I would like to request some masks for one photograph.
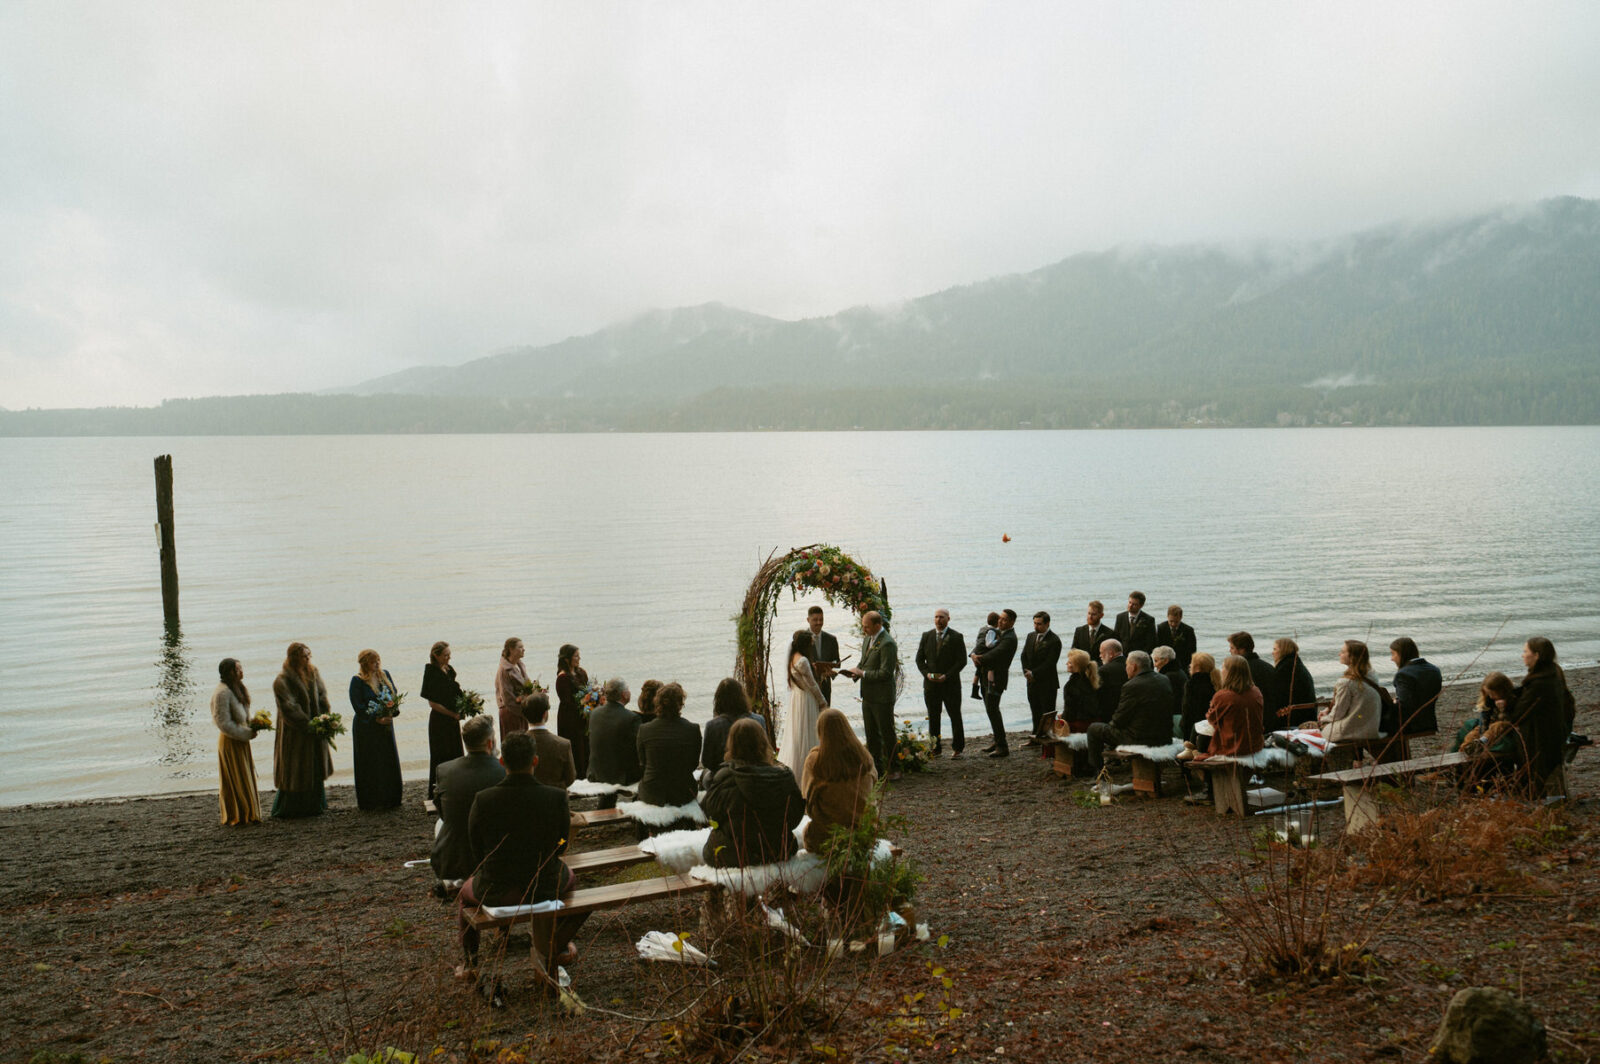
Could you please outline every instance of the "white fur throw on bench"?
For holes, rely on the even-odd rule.
[[[1184,745],[1181,740],[1174,740],[1168,744],[1160,746],[1138,745],[1125,745],[1116,747],[1114,753],[1123,757],[1141,757],[1156,763],[1165,763],[1176,762],[1177,754],[1183,751]]]
[[[633,794],[635,785],[629,785],[599,782],[586,779],[578,779],[567,788],[567,793],[573,797],[600,797],[620,793]]]
[[[699,825],[706,825],[708,820],[698,801],[691,801],[683,805],[664,807],[640,801],[624,801],[618,803],[617,809],[622,814],[647,827],[664,827],[686,820]]]

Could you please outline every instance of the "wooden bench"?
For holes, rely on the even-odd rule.
[[[1156,761],[1141,754],[1126,752],[1126,747],[1107,747],[1103,751],[1103,757],[1108,760],[1113,758],[1130,762],[1133,788],[1135,793],[1147,795],[1158,798],[1162,796],[1161,783],[1161,775],[1163,766],[1169,763],[1181,765],[1181,762]]]
[[[623,846],[574,854],[569,853],[563,856],[564,861],[574,874],[613,870],[655,861],[654,855],[644,852],[636,845]]]
[[[1374,785],[1384,782],[1402,783],[1419,774],[1456,767],[1471,760],[1467,754],[1449,753],[1386,763],[1368,764],[1355,768],[1319,774],[1308,778],[1308,782],[1339,783],[1343,792],[1346,833],[1358,833],[1376,824],[1379,817]]]
[[[616,809],[571,812],[570,826],[573,830],[586,826],[600,826],[623,823],[632,819]],[[423,805],[425,812],[436,817],[439,813],[435,802],[425,799]]]
[[[550,912],[496,917],[479,908],[465,909],[465,916],[472,927],[478,930],[508,929],[517,924],[538,920],[548,922],[551,932],[557,919],[578,918],[579,925],[593,913],[666,898],[698,894],[718,888],[716,883],[692,878],[685,873],[660,878],[627,882],[575,890],[564,902],[561,908]]]
[[[1041,741],[1046,755],[1052,757],[1052,769],[1056,774],[1072,778],[1087,778],[1090,774],[1087,765],[1087,750],[1074,750],[1064,741],[1066,736],[1055,736]]]

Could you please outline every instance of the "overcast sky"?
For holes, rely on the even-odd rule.
[[[1063,3],[720,3],[406,4],[6,1],[0,4],[0,406],[146,404],[176,396],[323,389],[421,363],[457,363],[515,344],[552,342],[652,308],[718,301],[788,319],[892,301],[1121,244],[1327,236],[1399,220],[1460,214],[1562,194],[1600,197],[1600,4],[1478,3]]]

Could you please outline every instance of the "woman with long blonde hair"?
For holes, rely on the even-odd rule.
[[[332,712],[326,688],[318,671],[311,662],[311,651],[305,643],[295,642],[289,645],[282,668],[273,685],[277,714],[274,756],[274,781],[277,792],[270,815],[278,819],[319,815],[326,810],[325,780],[334,771],[328,741],[309,731],[310,718]]]
[[[1377,685],[1370,678],[1371,668],[1369,651],[1365,643],[1358,640],[1346,640],[1341,649],[1339,662],[1346,667],[1344,674],[1335,684],[1332,705],[1319,711],[1318,720],[1323,737],[1331,742],[1359,739],[1374,739],[1378,737],[1382,702]]]
[[[828,707],[819,714],[817,722],[817,744],[806,756],[800,783],[810,821],[802,835],[806,849],[814,853],[822,853],[834,827],[853,828],[868,807],[877,776],[870,754],[855,733],[844,713]]]
[[[1055,731],[1085,732],[1089,724],[1099,718],[1098,691],[1100,685],[1099,668],[1086,651],[1076,648],[1068,650],[1066,657],[1067,678],[1063,686],[1063,708],[1058,719],[1065,727],[1058,727]]]
[[[355,786],[358,808],[362,810],[381,810],[399,807],[402,800],[402,780],[393,722],[399,703],[399,693],[390,673],[382,667],[380,656],[373,649],[364,649],[358,655],[359,672],[350,680],[349,697],[353,712],[351,727]]]

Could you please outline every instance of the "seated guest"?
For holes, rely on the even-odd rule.
[[[1220,685],[1209,707],[1206,718],[1213,728],[1214,733],[1206,756],[1227,755],[1246,756],[1260,751],[1263,747],[1264,735],[1260,728],[1263,715],[1261,693],[1252,678],[1248,662],[1240,656],[1230,655],[1224,660]]]
[[[1514,725],[1517,691],[1507,675],[1497,670],[1486,675],[1480,686],[1474,715],[1467,718],[1458,730],[1453,747],[1455,751],[1471,754],[1488,753],[1497,759],[1516,763],[1521,752],[1521,744]]]
[[[1100,719],[1099,690],[1101,684],[1099,668],[1086,650],[1073,648],[1066,655],[1067,679],[1063,688],[1063,707],[1057,728],[1058,734],[1069,731],[1075,733],[1086,731],[1090,723]]]
[[[636,705],[637,710],[642,722],[655,719],[654,699],[662,685],[659,680],[648,679],[641,686]]]
[[[1182,715],[1180,723],[1181,735],[1187,745],[1202,752],[1208,751],[1211,737],[1197,734],[1195,730],[1196,723],[1206,719],[1213,698],[1222,683],[1221,672],[1216,668],[1214,658],[1208,653],[1196,652],[1191,659],[1190,671],[1184,690]]]
[[[539,782],[565,791],[578,777],[570,741],[556,734],[548,725],[550,702],[547,692],[537,691],[525,698],[523,713],[528,723],[538,759],[536,774]]]
[[[1297,641],[1284,637],[1275,640],[1273,646],[1275,685],[1285,700],[1276,717],[1265,722],[1268,730],[1277,730],[1315,723],[1317,710],[1315,685],[1311,675],[1301,659]]]
[[[1099,773],[1103,765],[1103,749],[1107,746],[1140,745],[1161,746],[1169,743],[1172,737],[1173,721],[1171,686],[1166,679],[1154,672],[1150,654],[1135,650],[1126,657],[1126,681],[1122,686],[1117,710],[1111,721],[1093,723],[1088,730],[1088,761],[1092,772]]]
[[[756,719],[750,710],[748,699],[741,684],[734,677],[727,677],[718,684],[713,699],[713,717],[704,727],[701,764],[710,774],[714,774],[725,758],[728,732],[736,721],[747,719]]]
[[[1173,690],[1174,716],[1181,714],[1183,693],[1187,678],[1186,670],[1178,665],[1176,652],[1171,646],[1159,645],[1151,653],[1154,670],[1168,680]]]
[[[1228,637],[1229,653],[1246,659],[1249,664],[1254,684],[1262,691],[1264,712],[1263,733],[1267,731],[1267,721],[1278,722],[1278,712],[1286,703],[1278,690],[1277,676],[1272,665],[1260,658],[1256,652],[1254,639],[1248,631],[1238,631]]]
[[[698,790],[695,774],[701,752],[701,732],[699,726],[681,717],[685,694],[682,687],[675,682],[664,685],[657,693],[655,700],[656,719],[642,724],[637,735],[636,746],[642,773],[636,791],[640,801],[662,807],[682,806],[695,800]]]
[[[517,905],[556,900],[571,893],[576,877],[558,857],[565,851],[570,825],[570,812],[565,792],[537,781],[535,743],[528,733],[514,733],[503,741],[503,759],[507,774],[502,781],[477,793],[468,817],[468,834],[475,873],[463,884],[459,895],[458,918],[466,971],[476,967],[480,933],[469,924],[465,910],[483,905]],[[534,935],[535,960],[547,970],[550,964],[571,964],[577,953],[570,940],[582,921],[582,917],[555,920],[553,941],[540,943],[541,935]]]
[[[824,854],[833,827],[853,829],[867,808],[877,777],[872,758],[841,711],[828,707],[818,717],[818,745],[809,752],[802,773],[801,790],[806,802],[805,810],[810,819],[803,836],[805,848],[813,853]]]
[[[1318,721],[1322,736],[1330,742],[1378,738],[1381,700],[1377,686],[1370,678],[1371,667],[1368,649],[1365,643],[1357,640],[1345,640],[1338,661],[1347,668],[1344,674],[1335,684],[1332,705],[1318,711]]]
[[[1410,637],[1399,637],[1391,643],[1391,659],[1398,669],[1394,679],[1395,700],[1398,706],[1402,735],[1431,734],[1437,731],[1436,705],[1442,688],[1442,676],[1439,669],[1422,658],[1415,642]]]
[[[642,775],[637,752],[637,734],[642,722],[639,716],[626,708],[632,695],[624,680],[613,677],[602,686],[604,702],[589,714],[588,733],[590,757],[587,779],[593,782],[632,786]],[[599,808],[614,808],[617,796],[613,793],[600,797]]]
[[[487,714],[471,718],[460,726],[461,740],[467,752],[461,757],[444,762],[439,767],[436,778],[435,795],[441,821],[430,855],[430,863],[437,878],[441,880],[464,880],[472,874],[475,868],[469,835],[469,816],[477,793],[498,783],[506,777],[506,770],[492,752],[496,721]]]
[[[740,867],[785,861],[799,848],[793,833],[805,813],[805,801],[789,768],[776,762],[764,728],[757,720],[744,720],[731,727],[725,760],[709,786],[703,807],[713,826],[701,856],[712,867]]]
[[[1183,622],[1183,611],[1180,605],[1170,605],[1167,610],[1167,620],[1156,627],[1156,637],[1158,645],[1170,646],[1175,651],[1177,663],[1184,673],[1188,673],[1193,654],[1197,651],[1197,638],[1193,628]]]
[[[1526,641],[1522,656],[1528,671],[1519,689],[1515,710],[1515,724],[1526,751],[1525,764],[1529,793],[1536,797],[1544,795],[1548,778],[1562,762],[1575,717],[1575,701],[1556,658],[1556,649],[1548,638],[1537,636]]]
[[[1115,639],[1105,639],[1101,645],[1101,662],[1099,672],[1101,683],[1098,689],[1098,711],[1094,720],[1108,723],[1113,717],[1120,703],[1121,690],[1127,678],[1127,660],[1123,653],[1121,642]]]

